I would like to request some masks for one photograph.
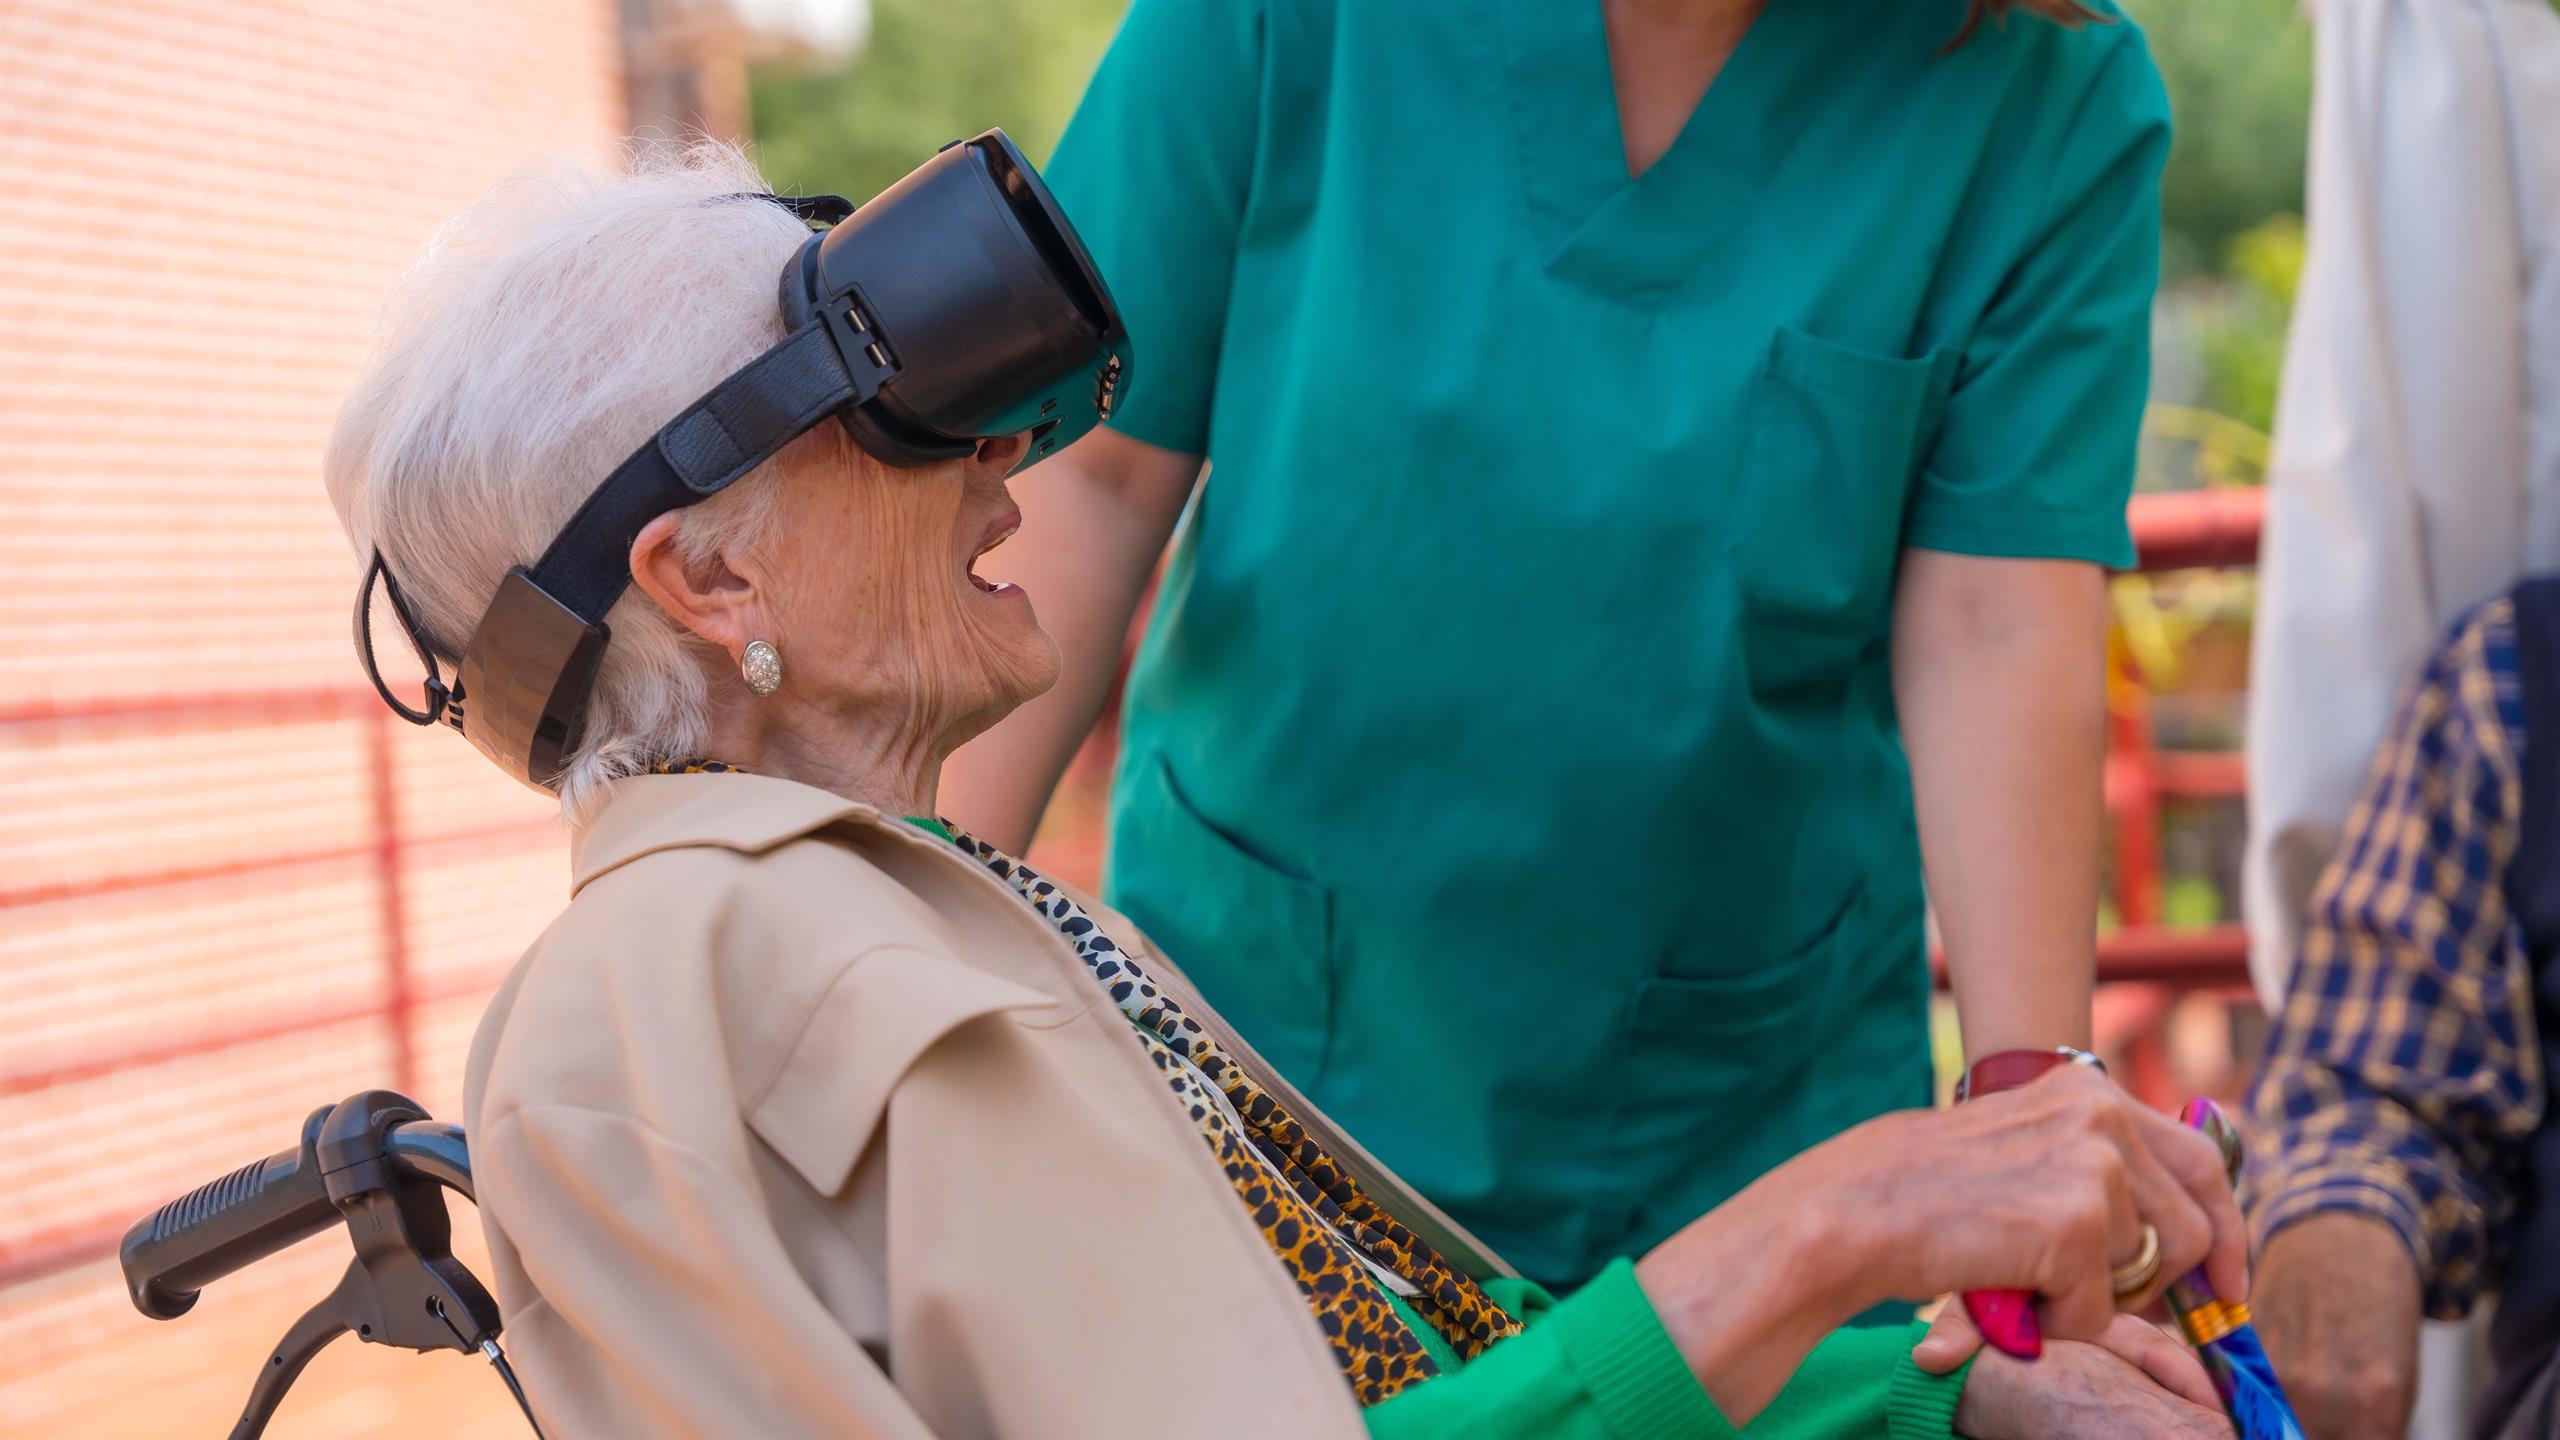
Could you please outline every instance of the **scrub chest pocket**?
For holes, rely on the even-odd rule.
[[[1870,354],[1782,326],[1776,330],[1753,380],[1729,552],[1749,620],[1751,669],[1755,687],[1765,689],[1840,670],[1884,634],[1907,502],[1922,453],[1938,419],[1957,358],[1951,350],[1909,359]]]

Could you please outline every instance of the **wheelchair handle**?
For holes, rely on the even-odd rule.
[[[494,1297],[450,1252],[451,1229],[442,1189],[476,1199],[464,1131],[433,1122],[415,1102],[392,1091],[367,1089],[305,1118],[297,1145],[212,1181],[137,1222],[123,1238],[120,1259],[131,1298],[144,1315],[165,1321],[189,1312],[207,1285],[327,1228],[344,1225],[354,1253],[336,1287],[294,1323],[259,1370],[231,1440],[259,1440],[269,1419],[311,1359],[338,1336],[418,1351],[478,1352],[494,1365],[540,1440],[539,1426],[498,1342],[502,1318]]]
[[[386,1142],[396,1169],[411,1176],[432,1180],[476,1202],[464,1128],[453,1124],[429,1120],[400,1122],[391,1131]]]
[[[328,1121],[339,1106],[320,1106],[305,1119],[298,1144],[211,1181],[132,1225],[122,1241],[119,1258],[133,1303],[147,1317],[168,1320],[189,1312],[204,1287],[339,1222],[343,1216],[331,1193],[331,1178],[363,1165],[333,1146]],[[388,1122],[383,1141],[390,1169],[397,1174],[433,1181],[471,1198],[472,1181],[464,1134],[460,1127],[432,1121],[388,1092],[371,1092],[381,1098],[370,1111],[375,1124]]]

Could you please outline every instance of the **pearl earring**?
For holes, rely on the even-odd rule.
[[[782,663],[777,649],[765,640],[757,639],[747,645],[741,657],[741,671],[751,691],[759,697],[769,696],[781,685],[783,674]]]

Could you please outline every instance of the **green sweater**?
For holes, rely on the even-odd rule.
[[[1561,1302],[1527,1280],[1489,1280],[1486,1291],[1530,1328],[1462,1367],[1444,1341],[1395,1296],[1389,1298],[1442,1368],[1442,1377],[1414,1386],[1365,1412],[1372,1440],[1429,1440],[1458,1435],[1500,1440],[1642,1440],[1743,1435],[1808,1440],[1947,1440],[1968,1367],[1944,1378],[1922,1373],[1907,1356],[1927,1327],[1917,1323],[1836,1331],[1810,1353],[1783,1390],[1744,1430],[1728,1425],[1682,1360],[1636,1278],[1632,1262],[1621,1259]]]

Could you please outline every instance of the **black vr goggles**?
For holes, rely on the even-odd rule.
[[[964,456],[982,440],[1028,433],[1027,465],[1068,445],[1109,416],[1132,363],[1124,329],[1103,278],[1037,173],[1001,129],[944,148],[942,152],[857,210],[839,197],[730,197],[784,205],[817,229],[781,273],[779,300],[788,335],[666,424],[597,487],[533,566],[510,569],[459,658],[451,686],[441,678],[432,644],[376,549],[357,600],[354,631],[361,660],[386,705],[414,724],[450,723],[513,777],[550,789],[582,739],[589,694],[609,636],[604,618],[630,581],[629,547],[657,515],[710,498],[832,415],[863,450],[891,466],[912,467]],[[370,598],[378,578],[427,670],[423,710],[394,699],[376,664],[370,636]]]

